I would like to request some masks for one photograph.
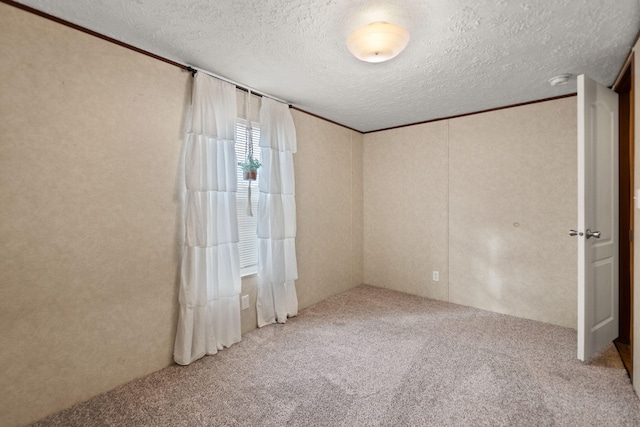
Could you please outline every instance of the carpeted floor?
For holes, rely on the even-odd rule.
[[[302,311],[285,325],[272,325],[245,335],[243,341],[213,356],[207,357],[187,367],[172,366],[42,420],[37,426],[429,426],[640,426],[640,402],[632,390],[629,379],[612,345],[587,366],[576,360],[576,334],[574,330],[422,298],[379,288],[361,286]]]

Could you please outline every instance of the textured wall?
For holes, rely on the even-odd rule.
[[[362,229],[361,225],[362,205],[361,199],[362,177],[362,135],[298,111],[293,111],[298,141],[298,151],[295,156],[296,194],[298,231],[296,241],[299,278],[296,284],[300,308],[306,307],[362,283]]]
[[[576,314],[576,242],[568,237],[567,230],[576,224],[576,116],[575,97],[370,134],[364,136],[365,282],[438,299],[575,328]],[[440,282],[432,282],[432,270],[440,271]]]
[[[352,230],[352,256],[351,260],[352,264],[352,285],[357,286],[365,282],[364,275],[364,170],[364,138],[362,134],[351,131],[352,192],[352,210],[351,214]]]
[[[174,67],[0,3],[0,137],[0,269],[1,273],[0,322],[0,364],[2,371],[0,375],[0,426],[28,422],[171,364],[177,311],[178,205],[176,197],[176,171],[182,143],[181,129],[190,86],[190,75]]]
[[[576,224],[577,182],[576,143],[577,139],[576,98],[564,99],[458,118],[449,122],[449,209],[450,301],[461,304],[575,328],[577,296],[576,240],[568,236],[568,230]]]
[[[174,67],[0,3],[0,167],[0,340],[0,391],[0,425],[20,425],[34,420],[171,364],[177,311],[178,274],[181,240],[177,177],[182,140],[182,126],[191,88],[190,74]],[[297,286],[301,308],[362,283],[362,135],[299,112],[293,112],[300,146],[295,156],[298,212],[298,257],[300,277]],[[243,294],[250,294],[251,309],[242,312],[243,333],[255,328],[255,276],[243,279]],[[243,93],[238,91],[239,115],[243,115]],[[254,118],[260,102],[253,102]]]
[[[401,291],[442,300],[448,299],[447,248],[447,149],[447,120],[373,133],[364,135],[364,166],[365,282],[372,285],[392,288]],[[433,270],[440,272],[440,282],[431,281]]]

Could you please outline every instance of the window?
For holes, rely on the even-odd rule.
[[[240,269],[242,277],[243,276],[257,273],[257,250],[258,242],[256,233],[257,221],[257,208],[259,196],[259,186],[260,170],[256,181],[251,181],[251,195],[253,217],[246,215],[249,181],[244,181],[242,170],[238,166],[237,171],[238,186],[237,197],[238,230],[239,232],[239,249]],[[246,157],[246,150],[247,136],[246,121],[238,118],[236,126],[236,140],[235,149],[238,163],[244,161]],[[252,122],[252,137],[254,148],[254,158],[260,160],[260,150],[258,146],[260,131],[258,123]]]

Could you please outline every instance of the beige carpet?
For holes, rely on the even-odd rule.
[[[576,360],[576,334],[574,330],[436,301],[369,286],[362,286],[304,310],[285,325],[272,325],[245,335],[242,342],[214,356],[207,357],[187,367],[172,366],[45,419],[35,425],[44,426],[471,426],[640,426],[640,402],[633,392],[627,375],[612,345],[589,366]]]

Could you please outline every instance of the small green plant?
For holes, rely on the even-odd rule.
[[[259,160],[254,158],[250,156],[250,157],[247,158],[245,162],[238,162],[238,166],[242,168],[244,172],[248,172],[254,170],[256,170],[261,167],[261,164]]]

